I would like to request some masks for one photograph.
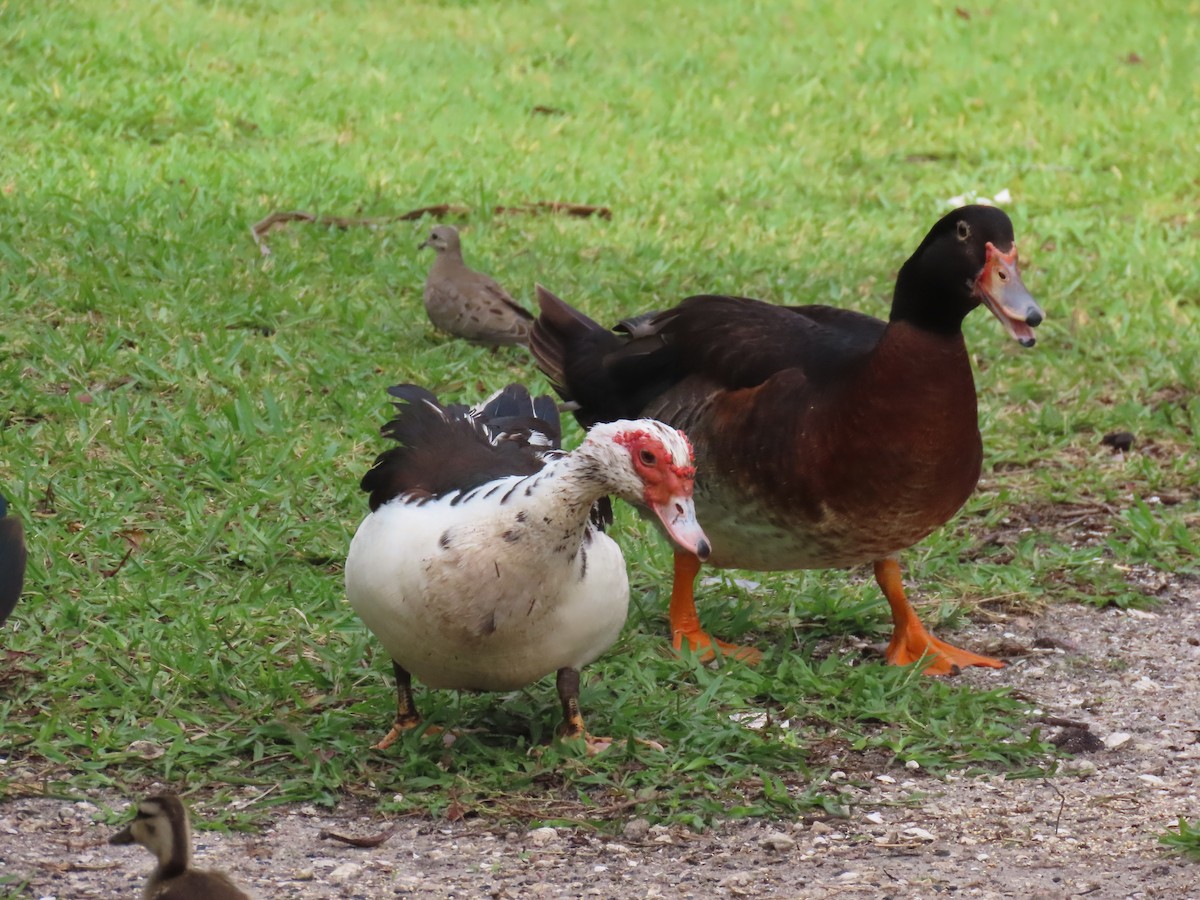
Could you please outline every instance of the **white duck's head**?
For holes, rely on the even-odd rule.
[[[693,497],[695,469],[691,444],[682,432],[652,418],[609,422],[594,426],[576,452],[594,463],[593,478],[605,485],[607,491],[636,506],[649,509],[656,516],[669,537],[683,549],[704,560],[711,554],[711,545],[696,519]]]

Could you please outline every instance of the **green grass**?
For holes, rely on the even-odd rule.
[[[1178,823],[1178,831],[1168,831],[1160,837],[1161,843],[1171,848],[1200,860],[1200,823],[1193,825],[1181,817]]]
[[[783,815],[844,802],[824,775],[913,759],[934,771],[981,766],[1020,773],[1047,760],[1016,699],[812,651],[817,636],[885,635],[886,607],[859,573],[770,573],[751,597],[731,585],[705,589],[700,608],[713,630],[769,649],[761,667],[709,670],[663,653],[670,554],[649,528],[622,512],[616,530],[633,570],[633,615],[619,644],[585,674],[584,713],[595,732],[663,741],[665,754],[628,743],[595,760],[556,746],[530,756],[558,718],[550,681],[504,697],[420,691],[417,702],[433,722],[471,729],[447,752],[435,737],[372,753],[393,712],[389,666],[342,598],[341,561],[365,505],[356,483],[378,449],[387,385],[412,379],[452,399],[472,400],[513,379],[546,386],[521,352],[490,353],[433,334],[418,300],[429,258],[416,253],[429,221],[338,231],[297,224],[271,235],[272,257],[260,257],[247,229],[273,209],[381,216],[435,203],[466,204],[465,252],[528,303],[539,280],[604,321],[706,290],[843,305],[884,316],[895,272],[954,194],[1008,190],[1028,285],[1049,315],[1035,350],[1021,351],[981,312],[966,324],[978,370],[987,470],[982,488],[954,522],[904,557],[909,578],[952,622],[960,603],[1150,603],[1131,572],[1195,572],[1200,414],[1194,144],[1200,129],[1200,15],[1191,7],[1034,2],[1017,11],[932,4],[896,17],[892,4],[713,3],[671,9],[630,2],[474,4],[129,2],[1,4],[0,200],[0,484],[30,535],[27,593],[4,635],[7,668],[0,677],[0,799],[35,792],[77,795],[164,780],[182,789],[258,798],[231,826],[271,803],[363,795],[404,811],[601,821],[637,813],[697,823],[731,815]],[[612,221],[489,214],[492,205],[558,199],[611,206]],[[1116,457],[1098,440],[1114,429],[1137,434],[1135,451]],[[774,725],[752,731],[730,715],[768,709]],[[1082,525],[1048,513],[1067,503],[1093,510]],[[128,749],[139,739],[165,750],[152,760]]]

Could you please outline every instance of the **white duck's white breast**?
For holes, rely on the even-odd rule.
[[[449,498],[419,503],[397,499],[380,507],[361,524],[351,544],[346,569],[347,600],[395,661],[419,680],[432,687],[484,690],[509,690],[521,687],[563,667],[579,668],[594,660],[616,640],[627,615],[629,588],[622,552],[610,538],[548,504],[545,496],[528,497],[522,487],[501,504],[509,486],[528,479],[512,478],[497,492],[480,492],[454,505]]]

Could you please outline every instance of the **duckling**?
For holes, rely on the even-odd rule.
[[[0,494],[0,626],[4,623],[14,608],[22,591],[26,561],[26,551],[21,519],[7,516],[7,500]]]
[[[223,872],[191,869],[191,838],[187,812],[179,798],[171,793],[146,798],[138,803],[136,816],[128,826],[110,838],[110,844],[121,845],[138,842],[157,856],[158,864],[150,877],[143,894],[144,900],[250,900],[249,896],[234,885]]]

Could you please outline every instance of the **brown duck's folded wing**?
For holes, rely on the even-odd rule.
[[[604,361],[610,380],[644,410],[666,402],[663,395],[673,390],[699,395],[707,391],[740,389],[758,386],[784,371],[792,371],[815,383],[831,380],[866,357],[881,338],[886,323],[863,314],[824,306],[782,307],[747,298],[705,295],[692,297],[649,321],[637,320],[627,330],[634,335],[618,351],[609,353]]]

